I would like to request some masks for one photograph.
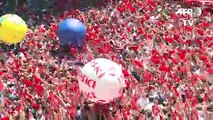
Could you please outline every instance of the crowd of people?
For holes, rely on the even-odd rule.
[[[203,10],[201,15],[194,17],[190,15],[177,15],[176,11],[182,7],[187,8],[188,6],[180,2],[161,0],[124,0],[117,2],[108,0],[104,7],[100,2],[97,7],[89,7],[82,9],[75,9],[64,11],[62,15],[54,16],[47,14],[39,17],[28,12],[28,18],[37,18],[26,21],[30,27],[26,39],[17,45],[9,45],[1,44],[0,93],[0,120],[15,119],[23,120],[27,119],[46,120],[112,120],[204,120],[209,120],[213,119],[213,103],[212,105],[213,95],[212,85],[213,81],[213,27],[212,22],[213,14],[209,11]],[[100,57],[107,58],[122,65],[127,87],[123,91],[122,96],[108,104],[104,104],[92,103],[80,93],[78,86],[78,78],[79,68],[91,60]],[[58,22],[69,17],[77,18],[87,25],[87,37],[85,43],[81,47],[77,48],[62,46],[56,36],[57,26]],[[184,27],[183,22],[184,19],[193,20],[192,27],[188,24]],[[40,18],[46,21],[38,22]],[[38,26],[33,26],[36,22]]]

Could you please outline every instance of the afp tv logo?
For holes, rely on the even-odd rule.
[[[196,7],[192,9],[190,8],[191,9],[185,8],[178,9],[178,12],[177,10],[176,15],[189,15],[194,18],[197,17],[199,17],[202,13],[202,12],[201,8],[197,7]],[[190,25],[188,26],[192,26],[194,22],[192,19],[183,19],[182,22],[183,22],[183,26]]]

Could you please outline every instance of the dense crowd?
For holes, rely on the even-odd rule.
[[[213,119],[212,111],[213,107],[212,101],[213,97],[212,82],[213,84],[213,30],[212,22],[213,14],[209,11],[203,10],[201,16],[195,17],[188,15],[176,15],[175,12],[180,8],[189,6],[175,2],[170,2],[162,0],[123,0],[119,2],[111,2],[108,0],[108,4],[103,7],[100,3],[98,8],[93,7],[89,8],[69,10],[58,16],[53,16],[49,13],[42,16],[46,21],[41,23],[36,27],[31,27],[24,41],[17,45],[9,45],[1,44],[1,55],[0,88],[1,94],[0,105],[0,120],[13,119],[36,119],[40,120],[59,119],[69,120],[73,119],[82,120],[146,120],[186,120],[209,120]],[[122,96],[111,103],[105,104],[92,103],[83,96],[78,88],[78,78],[79,68],[91,60],[100,57],[110,59],[122,65],[127,87],[123,91]],[[87,37],[85,43],[81,47],[75,48],[61,45],[56,35],[57,27],[58,22],[69,17],[78,18],[87,25]],[[182,19],[189,19],[193,20],[193,26],[183,25]],[[38,22],[34,19],[27,20],[29,26]],[[37,16],[28,12],[29,18],[36,18]]]

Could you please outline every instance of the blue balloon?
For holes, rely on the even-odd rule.
[[[86,37],[86,27],[82,22],[77,19],[70,18],[65,20],[64,20],[59,23],[58,27],[57,36],[58,36],[60,41],[62,45],[78,47],[79,46],[81,46],[84,41]]]

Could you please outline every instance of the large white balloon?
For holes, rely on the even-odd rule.
[[[126,86],[122,71],[122,66],[121,66],[114,62],[110,60],[102,58],[97,58],[87,63],[81,70],[81,74],[79,80],[79,87],[80,89],[89,100],[93,102],[105,103],[109,103],[110,102],[114,99],[119,97],[121,94],[121,92],[122,88],[126,87]]]

